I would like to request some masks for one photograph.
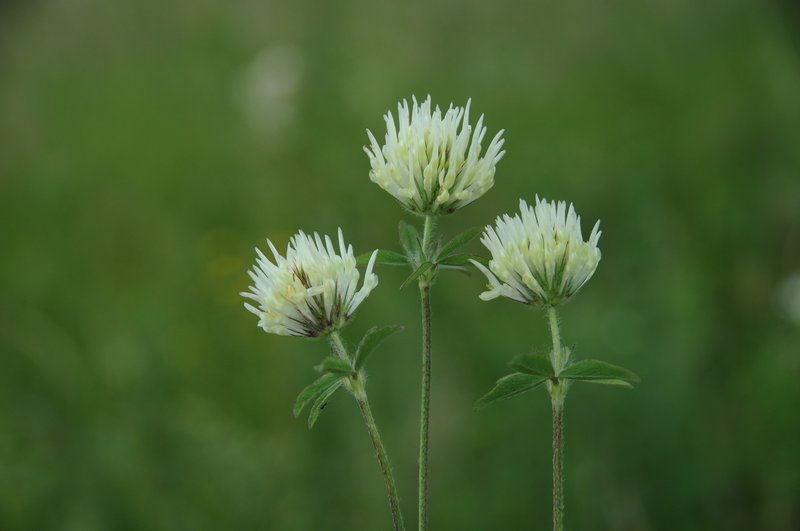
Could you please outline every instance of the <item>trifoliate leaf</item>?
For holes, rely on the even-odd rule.
[[[630,385],[640,381],[639,377],[634,373],[622,367],[617,366],[598,360],[582,360],[574,363],[565,368],[558,376],[560,378],[606,384],[615,385]]]
[[[527,354],[523,354],[515,357],[509,362],[509,366],[513,369],[519,372],[539,376],[551,377],[556,375],[549,358],[541,355]]]
[[[365,365],[366,361],[377,346],[385,339],[391,335],[403,329],[403,326],[393,325],[395,326],[374,327],[367,331],[359,345],[356,353],[355,370],[359,370]]]
[[[447,258],[457,250],[471,241],[479,235],[484,229],[481,227],[475,227],[466,230],[453,238],[440,249],[438,256],[441,258]]]
[[[317,398],[310,411],[308,419],[308,428],[311,429],[314,425],[323,409],[324,409],[332,395],[343,385],[343,380],[339,380],[322,392]]]
[[[384,265],[405,266],[409,264],[407,257],[394,251],[388,250],[378,250],[375,263]],[[372,255],[372,252],[368,252],[358,256],[356,260],[358,266],[363,266],[367,265]]]
[[[398,227],[400,241],[401,245],[412,264],[419,264],[422,260],[423,254],[421,249],[419,236],[416,229],[407,223],[401,220]]]
[[[514,373],[498,379],[493,389],[474,404],[477,409],[483,408],[493,402],[515,396],[533,389],[543,384],[549,378],[527,374]]]
[[[424,262],[401,284],[400,289],[404,288],[410,283],[420,277],[433,267],[433,264],[430,262]]]
[[[302,390],[297,397],[293,410],[296,419],[308,403],[318,395],[336,382],[341,380],[342,376],[341,374],[326,373],[321,376],[311,384]]]
[[[350,363],[338,357],[328,356],[318,365],[315,368],[318,372],[340,374],[344,375],[353,373],[353,368]]]

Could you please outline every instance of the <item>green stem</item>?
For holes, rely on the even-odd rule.
[[[432,353],[431,344],[431,312],[430,279],[429,275],[424,275],[419,282],[421,302],[423,340],[422,345],[422,364],[421,387],[418,474],[418,530],[423,531],[427,530],[428,526],[429,477],[428,464],[429,442],[429,424]],[[433,216],[426,216],[424,226],[422,246],[426,258],[430,255],[430,246],[433,238],[434,222]]]
[[[430,249],[429,249],[432,239],[434,231],[435,223],[435,217],[431,215],[427,215],[425,218],[423,233],[423,237],[422,246],[423,253],[427,260],[430,255]]]
[[[564,403],[567,389],[565,380],[556,380],[548,383],[548,388],[551,396],[552,414],[553,485],[553,531],[563,531],[564,525],[563,462],[564,440],[563,433]],[[555,308],[549,307],[547,311],[553,345],[551,360],[556,376],[560,373],[567,361],[565,354],[562,347],[557,314]]]
[[[553,345],[553,349],[551,355],[551,360],[557,376],[563,368],[562,363],[566,361],[562,359],[562,351],[558,320],[558,316],[554,307],[548,307],[547,312]]]
[[[553,424],[552,428],[553,436],[552,444],[553,452],[553,527],[554,531],[563,531],[564,509],[563,484],[563,450],[564,446],[563,433],[563,402],[559,403],[553,401],[552,406],[552,420]]]
[[[386,487],[394,531],[404,531],[404,525],[400,508],[399,499],[391,466],[389,459],[371,410],[364,385],[364,379],[359,371],[348,377],[347,384],[357,403],[373,444]],[[330,337],[331,344],[339,357],[345,360],[350,361],[346,348],[338,332],[331,332]]]

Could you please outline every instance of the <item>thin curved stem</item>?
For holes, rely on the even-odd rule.
[[[364,385],[364,381],[360,372],[354,372],[347,380],[347,386],[356,400],[367,429],[376,454],[386,487],[393,527],[395,531],[404,531],[405,529],[400,508],[399,498],[390,462],[372,413]],[[346,348],[338,332],[332,332],[329,337],[333,349],[340,358],[347,361],[351,361]]]
[[[429,478],[428,460],[429,448],[429,424],[432,355],[431,324],[431,311],[430,280],[429,275],[425,275],[419,280],[422,320],[422,364],[421,387],[420,414],[418,488],[418,531],[425,531],[428,527]],[[426,216],[423,233],[422,248],[426,258],[430,255],[430,247],[433,240],[434,222],[433,216]]]
[[[399,499],[391,467],[387,453],[384,447],[365,392],[354,395],[367,428],[378,459],[379,465],[385,481],[393,525],[395,531],[404,531],[404,525],[399,504]]]

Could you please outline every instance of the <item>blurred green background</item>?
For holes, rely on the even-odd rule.
[[[643,382],[634,392],[583,385],[572,389],[566,412],[567,520],[571,530],[798,530],[800,521],[800,11],[794,3],[744,1],[378,2],[167,0],[0,1],[0,530],[389,530],[384,488],[358,410],[346,394],[336,395],[313,431],[291,417],[291,405],[326,350],[325,343],[265,335],[240,304],[255,247],[269,237],[283,245],[297,228],[333,233],[339,225],[358,251],[395,247],[400,208],[367,177],[366,127],[383,136],[382,114],[403,97],[431,95],[442,106],[472,97],[475,113],[485,113],[490,135],[505,128],[507,154],[498,167],[495,187],[483,199],[441,222],[445,235],[487,222],[535,195],[574,201],[587,229],[600,218],[603,258],[596,275],[562,312],[564,337],[577,357],[597,357],[638,371]],[[550,420],[547,394],[538,391],[475,413],[471,405],[502,374],[511,355],[549,344],[543,316],[508,301],[479,302],[483,278],[443,275],[434,292],[434,380],[432,420],[432,530],[546,530],[550,524]],[[371,363],[369,388],[377,419],[394,463],[408,526],[415,528],[419,334],[417,293],[397,289],[406,272],[382,267],[378,286],[344,334],[351,342],[373,324],[406,324]]]

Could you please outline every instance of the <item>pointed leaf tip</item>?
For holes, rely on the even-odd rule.
[[[430,262],[424,262],[408,277],[404,281],[399,288],[402,290],[412,282],[420,277],[433,267],[433,264]]]
[[[581,360],[574,363],[565,368],[558,376],[560,378],[612,385],[632,386],[631,384],[637,383],[641,380],[636,374],[622,367],[614,365],[598,360]]]
[[[322,411],[325,407],[332,396],[343,384],[342,380],[340,379],[321,393],[317,398],[310,411],[308,419],[308,428],[312,429]]]
[[[464,231],[453,238],[440,249],[438,256],[440,258],[447,258],[460,248],[467,244],[475,238],[484,230],[483,227],[474,227]]]
[[[407,257],[394,251],[378,249],[375,263],[383,265],[400,266],[405,266],[409,264]],[[367,252],[357,257],[357,266],[366,266],[369,262],[373,252]]]
[[[509,367],[519,372],[539,376],[551,377],[555,375],[555,372],[550,361],[546,356],[533,354],[522,354],[515,357],[509,362]]]
[[[310,401],[314,399],[318,395],[336,382],[341,380],[342,376],[341,374],[326,373],[321,376],[311,384],[306,387],[299,393],[294,405],[293,410],[294,417],[297,418]]]
[[[355,370],[360,370],[365,364],[367,360],[378,345],[391,335],[404,329],[404,327],[399,325],[392,325],[381,327],[374,327],[367,331],[357,348],[355,365]]]
[[[476,402],[475,409],[481,409],[496,401],[509,398],[529,391],[543,384],[548,379],[545,377],[519,373],[513,373],[498,380],[493,388],[489,392]]]

